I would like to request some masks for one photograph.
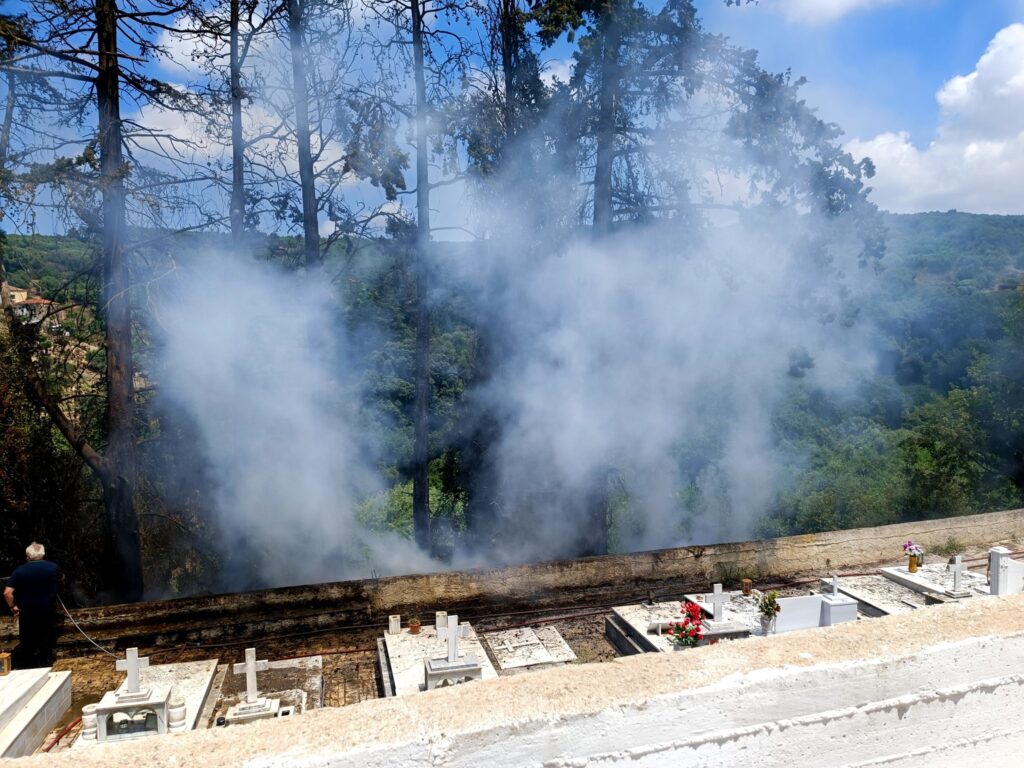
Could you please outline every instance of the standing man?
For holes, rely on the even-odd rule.
[[[4,597],[13,614],[19,621],[18,668],[34,668],[51,666],[53,662],[53,650],[55,642],[55,607],[56,593],[60,570],[57,564],[44,560],[45,552],[43,545],[34,542],[26,548],[26,563],[16,568],[7,581]]]

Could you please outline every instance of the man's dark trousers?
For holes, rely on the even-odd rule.
[[[15,655],[15,666],[22,669],[52,666],[54,642],[54,614],[52,610],[42,610],[22,609],[19,615],[19,645]]]

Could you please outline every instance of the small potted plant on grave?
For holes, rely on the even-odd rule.
[[[703,640],[702,621],[703,612],[700,606],[690,601],[687,601],[681,604],[681,610],[682,621],[674,622],[669,625],[669,636],[671,641],[677,649],[695,647]]]
[[[408,622],[410,634],[419,634],[421,627],[421,620],[417,617],[411,617]]]
[[[773,631],[777,614],[781,612],[782,608],[778,601],[778,592],[773,590],[766,593],[762,593],[757,600],[757,607],[760,614],[760,620],[762,631],[766,635]]]
[[[923,559],[924,551],[922,547],[916,544],[911,540],[908,540],[903,546],[904,553],[908,555],[908,570],[911,574],[917,572],[918,566],[923,564]]]

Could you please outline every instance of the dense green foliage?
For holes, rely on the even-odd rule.
[[[796,361],[772,424],[777,453],[782,458],[774,503],[756,528],[762,535],[781,535],[962,514],[1022,504],[1024,481],[1024,299],[1017,285],[1024,258],[1024,217],[978,216],[953,213],[886,217],[889,245],[884,267],[860,301],[857,323],[876,340],[878,365],[854,390],[837,397],[816,389],[800,372],[809,361]],[[358,515],[366,526],[412,536],[411,488],[407,468],[411,455],[410,405],[414,327],[409,312],[408,256],[394,245],[341,243],[327,267],[336,271],[341,315],[353,338],[364,340],[365,429],[381,436],[379,463],[392,488],[364,502]],[[93,486],[72,453],[58,441],[21,386],[18,364],[8,351],[0,359],[4,398],[0,500],[9,519],[7,549],[42,531],[56,515],[74,533],[98,515]],[[150,410],[144,398],[143,475],[140,506],[152,548],[178,552],[167,572],[153,576],[171,592],[195,591],[217,565],[199,541],[208,529],[202,510],[202,478],[173,448],[188,439],[189,425]],[[451,296],[437,304],[433,327],[433,442],[443,448],[431,465],[431,504],[436,552],[444,554],[466,528],[464,458],[458,449],[462,397],[482,364],[479,334],[467,309]],[[679,502],[680,529],[694,531],[713,518],[724,532],[731,517],[744,512],[721,506],[711,490],[719,440],[710,426],[707,434],[694,434],[678,448],[678,465],[694,484]],[[71,276],[88,271],[87,246],[70,238],[7,237],[13,281],[42,287],[67,283]],[[635,513],[614,472],[609,475],[610,546],[635,523]],[[266,244],[265,257],[287,263],[297,244],[277,239]],[[162,467],[147,476],[145,466]]]
[[[797,384],[775,423],[778,440],[795,457],[807,458],[792,464],[787,490],[780,494],[775,510],[761,526],[764,533],[773,535],[880,524],[969,513],[1018,505],[1023,501],[1019,429],[1023,393],[1017,383],[1023,341],[1018,322],[1024,301],[1019,288],[1024,252],[1024,218],[948,212],[886,217],[888,251],[878,293],[865,303],[859,322],[878,327],[880,348],[878,372],[843,403],[827,400]]]

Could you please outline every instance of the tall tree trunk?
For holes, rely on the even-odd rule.
[[[245,203],[244,184],[244,148],[242,125],[242,112],[241,65],[239,54],[240,0],[230,0],[230,49],[229,54],[231,109],[232,184],[229,214],[233,248],[239,253],[244,243],[244,207]]]
[[[104,457],[108,471],[103,479],[108,535],[110,589],[115,598],[138,601],[144,592],[138,519],[133,504],[135,469],[133,429],[134,407],[131,310],[129,293],[130,279],[125,252],[125,193],[120,110],[120,89],[117,26],[118,12],[116,0],[97,0],[95,7],[99,55],[96,82],[100,155],[103,221],[102,264],[105,332],[107,396],[106,412],[108,447]]]
[[[610,232],[613,218],[613,162],[616,133],[616,111],[618,106],[620,85],[619,52],[621,35],[617,15],[612,6],[601,18],[602,51],[599,100],[596,133],[596,149],[593,196],[593,227],[595,235],[600,236]]]
[[[416,98],[416,118],[417,232],[413,265],[415,338],[413,427],[414,437],[412,470],[413,488],[413,517],[415,540],[423,550],[430,549],[429,466],[429,413],[431,385],[430,374],[430,354],[431,318],[427,289],[427,264],[431,239],[430,216],[430,195],[427,124],[427,104],[425,72],[423,0],[412,0],[412,36]]]
[[[621,84],[619,53],[621,42],[620,20],[614,1],[601,19],[601,37],[602,41],[600,87],[596,136],[593,200],[593,234],[601,238],[611,232],[614,216],[613,191],[613,165],[616,137],[616,122]],[[586,497],[585,529],[581,531],[580,556],[607,554],[609,523],[608,519],[609,503],[606,478],[597,473],[592,490]]]
[[[5,169],[9,152],[14,113],[16,102],[16,75],[12,72],[7,72],[7,94],[2,125],[0,125],[0,171]]]
[[[311,148],[309,113],[309,102],[304,35],[303,9],[298,0],[288,0],[288,17],[289,41],[292,64],[292,81],[295,112],[297,148],[302,204],[302,215],[304,239],[304,258],[307,268],[320,263],[320,240],[318,227],[314,169]]]
[[[517,134],[517,100],[515,90],[515,80],[517,60],[521,43],[521,28],[517,0],[499,0],[501,17],[499,21],[504,96],[503,113],[505,124],[505,144]]]

